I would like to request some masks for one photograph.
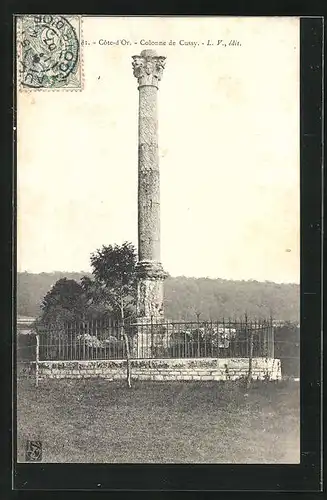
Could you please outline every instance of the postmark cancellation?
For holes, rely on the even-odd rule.
[[[47,15],[23,15],[16,18],[17,48],[17,81],[20,91],[47,90],[81,90],[83,82],[82,75],[82,64],[80,48],[82,26],[81,21],[81,16],[75,15]]]

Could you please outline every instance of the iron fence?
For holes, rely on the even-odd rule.
[[[269,321],[223,321],[217,322],[172,322],[124,325],[124,331],[128,336],[131,358],[196,358],[213,357],[217,358],[240,357],[275,357],[281,360],[282,372],[283,376],[300,377],[300,330],[281,332]],[[17,377],[36,376],[37,361],[125,359],[126,355],[125,343],[122,337],[123,325],[109,320],[96,320],[89,322],[80,322],[38,327],[28,335],[18,331],[16,344]]]
[[[245,321],[175,322],[165,321],[145,323],[132,323],[124,324],[107,319],[100,320],[85,321],[46,325],[37,328],[39,339],[39,360],[97,360],[124,359],[126,355],[126,338],[128,341],[131,358],[143,359],[158,358],[186,358],[274,357],[274,328],[271,321],[263,320]]]

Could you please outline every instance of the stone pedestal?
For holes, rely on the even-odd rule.
[[[155,321],[149,322],[148,318],[138,319],[137,328],[137,335],[135,336],[133,353],[135,358],[142,359],[149,359],[166,357],[169,341],[167,333],[167,329],[162,317]]]
[[[145,342],[145,336],[149,335],[151,322],[155,323],[161,322],[164,316],[163,305],[163,282],[166,276],[160,261],[160,181],[158,147],[157,94],[165,63],[165,57],[158,56],[154,50],[143,50],[139,56],[133,56],[133,72],[138,82],[139,97],[138,178],[138,263],[137,267],[138,279],[137,314],[140,327],[140,344],[150,346],[151,342]]]
[[[166,274],[163,270],[162,266],[159,262],[149,261],[140,261],[137,265],[138,282],[137,305],[137,317],[144,322],[149,322],[153,321],[156,322],[164,317],[164,307],[163,303],[164,297],[164,293],[163,284]]]

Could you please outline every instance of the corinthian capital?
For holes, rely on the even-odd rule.
[[[166,57],[158,56],[155,51],[151,50],[143,50],[140,55],[136,56],[132,56],[133,61],[132,63],[134,76],[138,79],[139,86],[149,85],[153,86],[158,87],[158,83],[161,79],[165,65]]]

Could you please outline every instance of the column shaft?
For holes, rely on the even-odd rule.
[[[138,179],[138,226],[139,248],[139,261],[160,261],[160,180],[158,150],[157,123],[157,88],[154,86],[143,86],[139,88],[139,124]]]
[[[152,321],[159,322],[163,319],[163,281],[166,275],[160,262],[160,182],[158,144],[158,132],[157,101],[158,85],[161,78],[164,66],[165,58],[158,56],[153,50],[143,50],[139,56],[133,56],[133,65],[134,75],[138,81],[139,96],[138,161],[138,255],[139,259],[137,267],[138,275],[138,286],[137,309],[138,322],[144,325],[139,332],[139,340],[148,338],[148,329],[144,324]],[[151,335],[152,341],[156,336]],[[143,350],[143,356],[147,357]]]

